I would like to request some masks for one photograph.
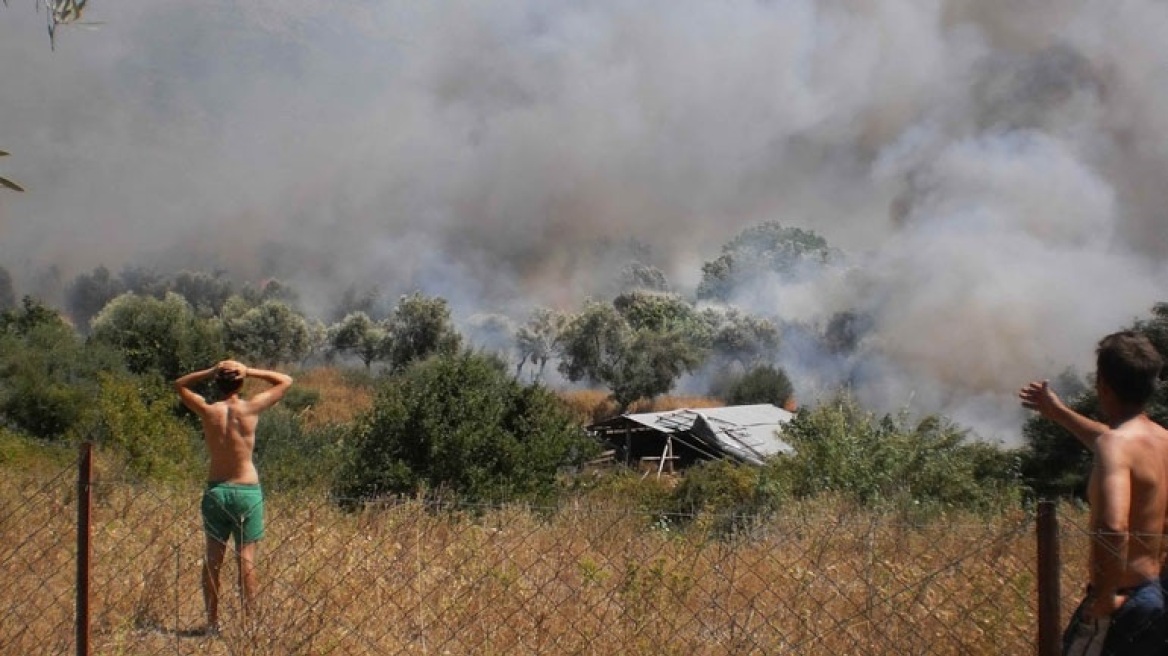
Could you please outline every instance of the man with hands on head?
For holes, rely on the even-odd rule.
[[[1023,406],[1064,427],[1089,449],[1094,457],[1087,490],[1090,513],[1089,583],[1086,595],[1072,617],[1063,637],[1064,655],[1163,654],[1166,616],[1163,590],[1160,581],[1165,530],[1168,523],[1168,432],[1145,415],[1145,408],[1154,391],[1163,360],[1147,337],[1128,330],[1103,337],[1096,350],[1096,390],[1105,423],[1085,417],[1065,405],[1045,380],[1030,383],[1018,392]]]
[[[173,383],[183,403],[200,418],[209,458],[207,481],[201,505],[206,543],[206,556],[202,576],[203,589],[208,621],[207,632],[218,631],[219,574],[229,539],[235,542],[240,583],[245,610],[253,604],[258,584],[255,566],[256,547],[264,532],[262,488],[252,458],[259,415],[281,400],[293,382],[291,377],[283,373],[248,367],[237,361],[224,360],[213,367],[184,375]],[[239,395],[246,378],[258,379],[271,385],[246,400]],[[212,380],[218,400],[209,401],[193,390],[192,386]]]

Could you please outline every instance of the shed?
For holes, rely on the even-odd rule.
[[[655,467],[659,472],[687,466],[697,461],[728,458],[742,462],[761,465],[765,458],[781,453],[791,453],[794,449],[779,437],[783,426],[793,418],[793,413],[771,404],[756,404],[711,408],[686,408],[664,412],[626,414],[587,426],[589,433],[605,442],[614,452],[615,457],[630,465]]]

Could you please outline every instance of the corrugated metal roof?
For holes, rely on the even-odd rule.
[[[676,435],[684,433],[701,441],[705,446],[744,461],[761,465],[764,458],[781,453],[792,453],[793,448],[777,436],[782,426],[793,418],[794,414],[771,404],[756,404],[713,408],[680,409],[666,412],[625,414],[621,417],[657,431]],[[601,428],[615,420],[596,424],[593,428]]]

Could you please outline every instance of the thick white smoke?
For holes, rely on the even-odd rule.
[[[450,298],[463,316],[547,304],[568,308],[608,286],[636,238],[683,292],[697,286],[701,264],[743,228],[768,220],[815,230],[849,255],[846,267],[811,283],[751,295],[754,311],[817,325],[843,309],[864,312],[873,324],[846,362],[792,339],[788,352],[800,395],[811,398],[846,379],[874,406],[947,412],[989,436],[1015,440],[1020,417],[1011,393],[1024,381],[1075,365],[1088,370],[1094,341],[1164,299],[1168,193],[1168,42],[1161,38],[1168,8],[1155,0],[885,0],[771,0],[540,3],[533,0],[405,2],[230,0],[134,3],[90,0],[87,18],[105,22],[94,31],[63,27],[51,53],[40,16],[18,2],[0,11],[0,148],[12,152],[1,172],[30,190],[0,197],[0,264],[14,273],[19,291],[46,288],[44,270],[56,264],[64,281],[99,264],[228,269],[240,277],[280,276],[322,310],[349,284],[376,285],[389,294],[419,289]]]

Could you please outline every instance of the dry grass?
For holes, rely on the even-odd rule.
[[[306,427],[313,428],[321,425],[346,423],[372,406],[374,395],[373,389],[366,385],[355,384],[347,380],[342,370],[335,367],[316,367],[296,374],[296,386],[313,390],[319,393],[319,400],[301,415]]]
[[[719,541],[708,534],[706,517],[682,532],[610,503],[583,499],[549,516],[507,506],[466,513],[434,512],[415,501],[347,515],[321,499],[271,498],[268,507],[269,534],[260,548],[261,598],[257,611],[245,622],[232,592],[233,570],[225,567],[224,632],[217,639],[190,636],[203,620],[198,581],[202,543],[197,516],[198,490],[138,487],[113,481],[96,485],[92,598],[94,654],[701,654],[978,654],[1033,653],[1036,630],[1035,565],[1033,527],[1025,514],[986,519],[957,516],[918,527],[829,500],[796,505],[746,538]],[[71,471],[48,481],[4,471],[0,489],[0,653],[67,654],[72,644],[75,490]],[[1064,616],[1077,592],[1085,541],[1073,527],[1083,521],[1082,512],[1064,508]]]

